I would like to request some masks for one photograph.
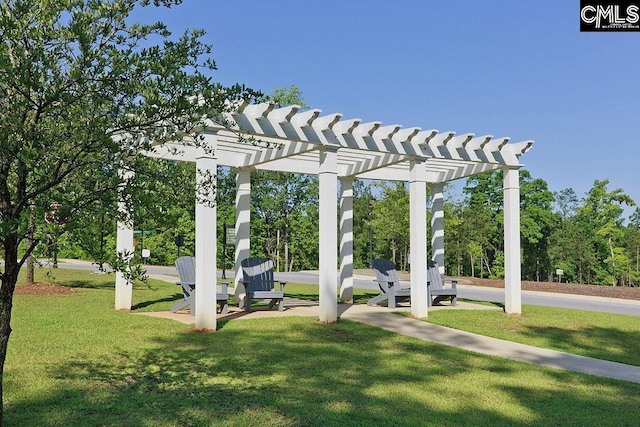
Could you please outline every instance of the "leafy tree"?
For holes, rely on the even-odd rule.
[[[496,250],[501,250],[503,245],[502,230],[502,205],[503,201],[502,188],[502,171],[478,175],[468,178],[463,191],[468,197],[463,212],[463,233],[467,236],[468,242],[466,246],[472,275],[475,276],[476,262],[480,270],[480,277],[485,277],[485,267],[489,277],[491,273],[491,268]]]
[[[472,276],[476,273],[475,269],[479,266],[481,278],[485,276],[485,269],[488,276],[497,278],[502,277],[504,265],[501,260],[504,256],[503,221],[503,174],[501,170],[470,177],[463,190],[467,197],[462,209],[460,226]],[[520,180],[520,200],[521,238],[523,254],[523,266],[522,273],[524,277],[539,280],[549,274],[551,268],[549,254],[549,237],[557,221],[552,210],[553,194],[548,190],[546,181],[538,178],[534,179],[528,171],[522,169],[519,174]],[[462,240],[458,235],[458,241]]]
[[[524,276],[539,281],[543,278],[546,279],[551,273],[551,265],[549,255],[549,238],[558,221],[557,215],[554,214],[552,209],[553,195],[548,189],[546,181],[532,178],[528,171],[524,170],[520,174],[521,191],[520,204],[520,209],[522,245],[522,272]]]
[[[446,267],[446,271],[451,272],[455,272],[456,277],[464,275],[464,262],[467,252],[465,249],[468,244],[467,234],[463,232],[463,216],[464,205],[458,202],[450,201],[445,196],[444,211],[444,218],[445,240],[446,255],[445,259]]]
[[[625,239],[627,243],[627,250],[631,261],[629,271],[629,283],[635,285],[640,281],[640,208],[636,208],[634,212],[630,217],[626,232]]]
[[[636,204],[621,188],[610,191],[607,188],[609,180],[596,180],[592,188],[585,197],[584,204],[579,210],[576,216],[581,225],[592,231],[593,235],[591,239],[597,253],[597,259],[603,261],[590,267],[598,283],[610,283],[615,286],[618,282],[620,273],[619,264],[628,262],[622,256],[623,243],[621,239],[624,234],[622,230],[624,205],[631,206]]]
[[[375,247],[376,257],[382,256],[391,259],[400,269],[407,270],[410,238],[409,229],[409,206],[410,196],[404,182],[382,182],[375,184],[382,190],[382,197],[374,203],[371,222]]]
[[[576,215],[583,205],[572,188],[568,188],[555,193],[553,203],[554,213],[558,218],[558,223],[549,236],[549,253],[552,269],[551,274],[555,273],[554,269],[562,269],[564,280],[580,283],[589,282],[591,277],[590,270],[591,266],[595,264],[596,254],[592,241],[591,230],[588,225],[579,219]]]
[[[303,220],[299,217],[309,216],[313,217],[317,208],[318,181],[316,176],[299,174],[262,171],[258,173],[252,173],[252,202],[255,212],[255,217],[261,222],[262,236],[264,240],[264,251],[268,257],[274,260],[278,269],[287,271],[295,260],[296,252],[290,247],[293,243],[292,234],[294,227],[294,222]],[[318,233],[316,225],[304,239],[304,245],[318,247]],[[307,260],[301,258],[297,261],[303,261],[306,265]],[[297,255],[301,256],[303,252],[297,251]],[[318,264],[316,259],[313,265]]]
[[[354,268],[370,268],[370,260],[376,256],[373,252],[373,231],[372,220],[374,200],[370,183],[355,179],[353,185],[353,211],[354,219],[353,224],[354,246],[354,252],[353,256],[354,262]]]
[[[303,95],[302,90],[295,85],[292,85],[288,87],[279,88],[275,89],[269,97],[270,100],[275,103],[276,107],[283,107],[293,105],[298,105],[301,110],[305,110],[311,107],[305,103]]]
[[[572,217],[576,214],[579,205],[579,201],[575,192],[572,188],[567,188],[555,193],[554,194],[554,206],[556,211],[560,214],[563,219],[566,219]]]
[[[0,4],[0,103],[3,113],[0,117],[0,238],[5,262],[0,293],[0,373],[3,372],[9,338],[12,301],[19,270],[36,245],[30,242],[20,255],[17,250],[27,235],[31,200],[43,206],[54,198],[72,215],[81,207],[93,204],[105,193],[119,189],[123,195],[131,194],[134,185],[116,172],[111,175],[112,179],[97,179],[100,175],[119,170],[135,170],[139,151],[152,148],[149,141],[164,141],[192,135],[196,144],[204,145],[197,134],[204,124],[202,117],[211,117],[224,123],[221,113],[229,108],[227,102],[239,98],[251,99],[257,93],[239,86],[225,88],[212,82],[210,74],[216,67],[209,57],[211,47],[201,42],[202,31],[190,30],[175,39],[162,23],[143,25],[127,23],[128,16],[135,7],[148,5],[148,0],[79,1],[6,0]],[[180,0],[156,0],[154,4],[177,5]]]

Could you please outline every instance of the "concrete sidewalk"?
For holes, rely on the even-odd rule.
[[[351,320],[382,328],[392,332],[431,342],[459,348],[470,351],[543,366],[633,382],[640,383],[640,367],[575,355],[488,337],[432,324],[419,320],[399,315],[394,312],[409,311],[407,307],[391,310],[385,307],[377,306],[371,307],[364,304],[339,304],[338,314],[341,319]],[[299,316],[318,317],[319,311],[317,302],[289,298],[285,298],[285,312],[258,307],[249,314],[235,307],[231,307],[228,315],[219,315],[218,320],[249,319],[288,316]],[[142,313],[137,314],[176,320],[186,324],[194,324],[195,318],[185,311],[175,313],[168,312]],[[456,308],[447,305],[430,307],[430,310],[502,310],[498,307],[460,302]]]
[[[543,366],[633,382],[640,383],[640,367],[575,355],[563,352],[545,349],[484,336],[433,324],[403,316],[399,316],[390,311],[370,311],[357,309],[351,311],[347,310],[341,318],[357,321],[382,328],[389,331],[427,341],[503,358],[535,364]]]

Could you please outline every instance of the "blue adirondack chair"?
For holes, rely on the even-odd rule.
[[[241,262],[243,273],[243,279],[241,282],[245,288],[245,297],[240,303],[247,313],[251,311],[251,301],[256,300],[270,300],[269,307],[270,309],[278,304],[278,311],[284,311],[284,287],[287,282],[279,281],[274,281],[273,266],[273,262],[267,259],[255,257],[246,259]],[[279,283],[278,290],[275,289],[275,282]]]
[[[381,294],[369,300],[366,305],[372,306],[386,300],[388,308],[396,308],[397,303],[410,300],[411,294],[410,287],[401,287],[398,277],[395,264],[390,260],[381,258],[372,260],[371,265],[375,272],[376,277],[375,281],[377,282],[381,290]]]
[[[442,301],[449,299],[451,300],[451,306],[457,306],[457,280],[451,280],[451,287],[445,287],[442,277],[440,274],[438,264],[432,260],[428,260],[427,264],[428,270],[428,306],[430,307],[434,304],[438,304]]]
[[[184,256],[176,259],[175,263],[179,276],[179,280],[176,284],[182,287],[184,299],[173,304],[170,310],[174,313],[188,306],[189,306],[191,315],[195,315],[195,257],[189,256]],[[222,283],[221,292],[216,292],[216,297],[217,303],[220,307],[219,311],[222,315],[228,313],[228,283]]]

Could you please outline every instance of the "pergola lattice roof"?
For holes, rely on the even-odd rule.
[[[319,165],[319,152],[324,149],[338,149],[338,177],[343,178],[356,178],[409,181],[409,161],[419,159],[425,163],[427,182],[437,184],[506,167],[520,168],[519,157],[531,148],[533,141],[510,143],[507,137],[494,138],[490,135],[476,136],[472,133],[457,135],[453,131],[441,132],[434,129],[426,130],[416,127],[404,128],[400,125],[384,125],[380,122],[363,122],[359,119],[343,119],[340,113],[322,115],[319,109],[300,111],[300,107],[295,105],[277,109],[272,103],[250,104],[239,104],[236,111],[227,116],[235,124],[234,129],[227,129],[211,121],[204,133],[205,138],[215,134],[216,157],[219,164],[236,168],[252,168],[286,172],[318,174]],[[147,153],[152,156],[178,160],[194,161],[203,151],[187,146],[184,142],[160,145],[155,153]],[[268,145],[239,144],[237,132],[252,135]]]

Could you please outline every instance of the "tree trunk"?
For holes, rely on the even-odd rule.
[[[4,244],[5,269],[2,278],[2,282],[0,290],[0,427],[3,425],[3,416],[4,412],[3,399],[3,381],[4,367],[7,353],[9,338],[12,330],[10,324],[12,308],[12,301],[20,265],[18,263],[17,251],[18,245],[18,239],[14,234],[6,237]]]
[[[457,275],[458,277],[461,276],[461,266],[460,247],[460,241],[458,240],[457,239],[456,244],[457,252],[456,250],[457,256]]]
[[[640,245],[636,246],[636,279],[633,281],[636,282],[634,281],[639,279],[637,279],[638,273],[639,268],[640,270]]]
[[[475,277],[475,271],[474,260],[473,255],[470,256],[471,264],[471,276],[474,277]]]
[[[610,236],[608,239],[608,243],[612,259],[612,286],[616,286],[616,274],[615,269],[616,265],[615,260],[615,255],[612,244],[612,239]]]
[[[394,239],[393,238],[391,242],[392,256],[392,260],[394,264],[398,264],[396,262],[396,243]]]
[[[28,224],[27,237],[27,241],[28,247],[32,247],[35,243],[34,239],[35,227],[35,216],[36,214],[35,205],[31,202],[29,219]],[[35,263],[32,254],[26,259],[26,284],[33,285],[34,283],[34,267]]]
[[[288,241],[285,241],[284,245],[285,257],[285,272],[290,271],[291,271],[291,267],[289,265],[289,250]]]
[[[280,272],[280,229],[276,230],[276,272]]]

